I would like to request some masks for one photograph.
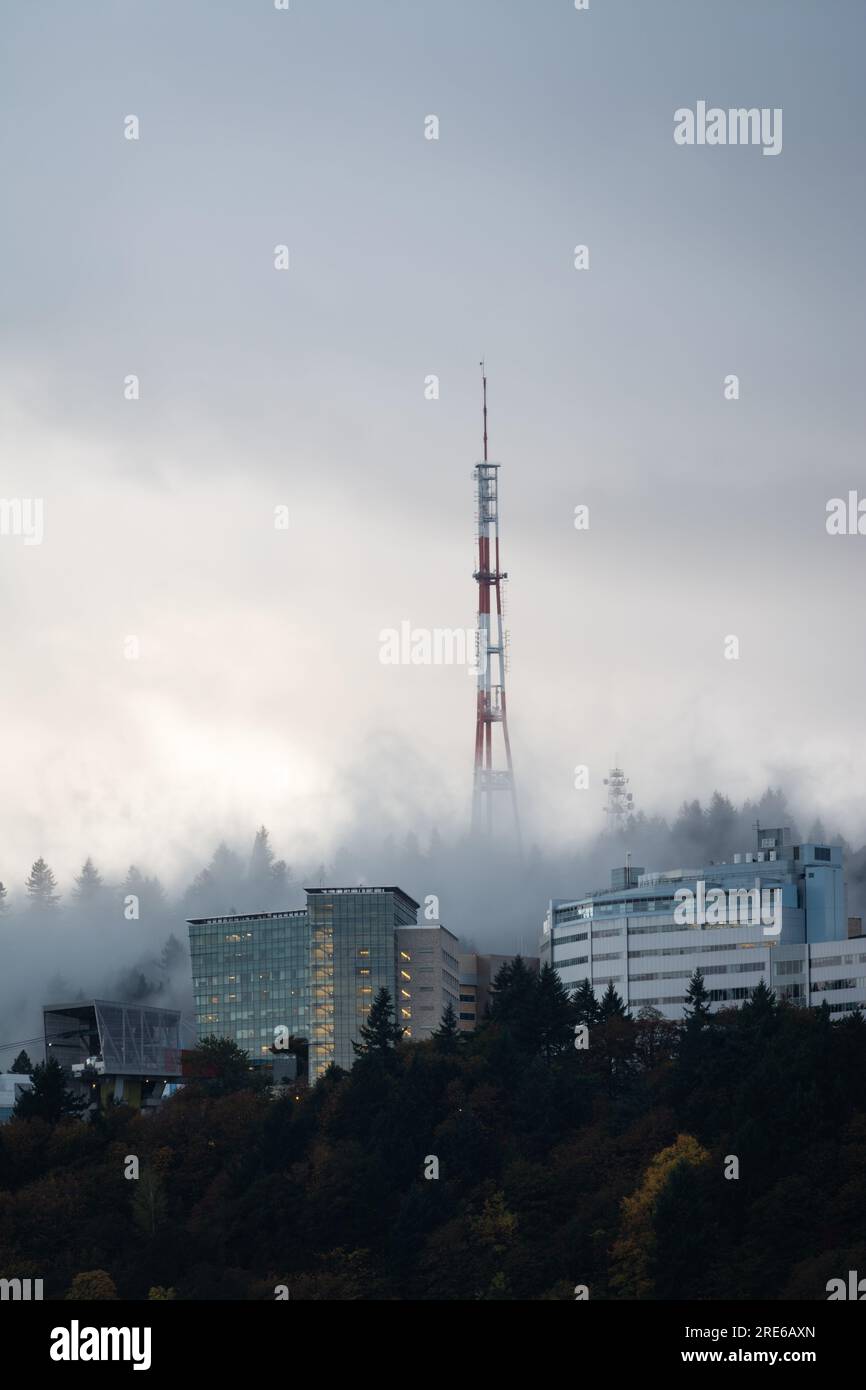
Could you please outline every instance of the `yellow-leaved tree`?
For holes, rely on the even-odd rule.
[[[650,1271],[655,1239],[653,1220],[658,1199],[674,1170],[682,1163],[698,1166],[708,1161],[710,1154],[692,1135],[679,1134],[674,1143],[653,1156],[637,1189],[622,1201],[620,1229],[611,1251],[610,1287],[619,1297],[638,1299],[650,1297],[654,1291]]]

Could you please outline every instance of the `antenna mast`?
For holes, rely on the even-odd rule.
[[[504,791],[510,794],[515,834],[521,848],[521,835],[507,719],[505,680],[507,635],[504,630],[502,585],[508,575],[500,570],[499,539],[498,481],[499,465],[488,461],[487,382],[485,364],[482,359],[483,441],[483,461],[476,464],[473,471],[476,487],[477,527],[477,566],[473,576],[478,584],[476,725],[472,814],[472,831],[491,834],[493,829],[493,798],[496,791]],[[493,726],[501,724],[505,758],[505,767],[493,767]],[[495,613],[491,611],[491,590],[495,597]]]

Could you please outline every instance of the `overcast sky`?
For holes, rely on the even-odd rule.
[[[850,0],[593,0],[583,13],[568,0],[293,0],[287,13],[265,0],[88,0],[87,4],[2,4],[0,497],[44,500],[43,544],[0,535],[3,729],[0,878],[17,887],[40,852],[65,876],[90,852],[110,871],[135,858],[165,874],[264,820],[282,849],[323,853],[356,823],[451,830],[469,816],[475,687],[463,668],[382,665],[379,632],[393,626],[464,628],[474,625],[472,465],[480,455],[479,357],[488,359],[491,457],[500,462],[503,563],[509,574],[509,707],[518,787],[531,833],[564,842],[598,828],[606,769],[618,752],[640,807],[667,812],[717,786],[739,800],[777,782],[854,838],[866,833],[863,721],[866,669],[860,623],[866,537],[827,535],[826,501],[866,487],[863,457],[864,4]],[[783,109],[783,150],[676,145],[673,112],[697,105]],[[573,789],[575,765],[590,766],[590,790]],[[590,506],[590,530],[574,530],[576,505]],[[574,269],[575,245],[589,246],[589,270]],[[140,377],[140,400],[123,399],[128,375]],[[739,376],[740,399],[724,399],[727,375]],[[273,268],[279,244],[289,246],[290,270]],[[436,374],[440,399],[425,400],[425,377]],[[739,637],[739,660],[724,659],[727,636]],[[274,529],[275,507],[288,507],[288,530]],[[139,119],[139,140],[123,136],[128,115]]]

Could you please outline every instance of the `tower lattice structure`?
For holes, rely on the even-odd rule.
[[[494,801],[497,793],[505,793],[510,801],[515,835],[520,844],[520,826],[508,725],[505,682],[507,636],[503,624],[503,584],[508,576],[500,567],[499,512],[499,465],[488,460],[487,407],[487,380],[482,361],[483,419],[483,458],[473,469],[476,493],[477,534],[475,579],[478,585],[476,722],[472,814],[472,831],[491,834],[495,826]],[[498,767],[494,749],[494,728],[501,727],[504,762],[500,756]]]

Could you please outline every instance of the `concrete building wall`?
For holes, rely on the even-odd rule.
[[[459,1013],[458,953],[459,943],[456,936],[440,924],[421,924],[397,929],[395,943],[396,1013],[398,1022],[406,1029],[407,1036],[416,1041],[428,1038],[438,1027],[448,1003],[452,1004],[455,1014]]]

